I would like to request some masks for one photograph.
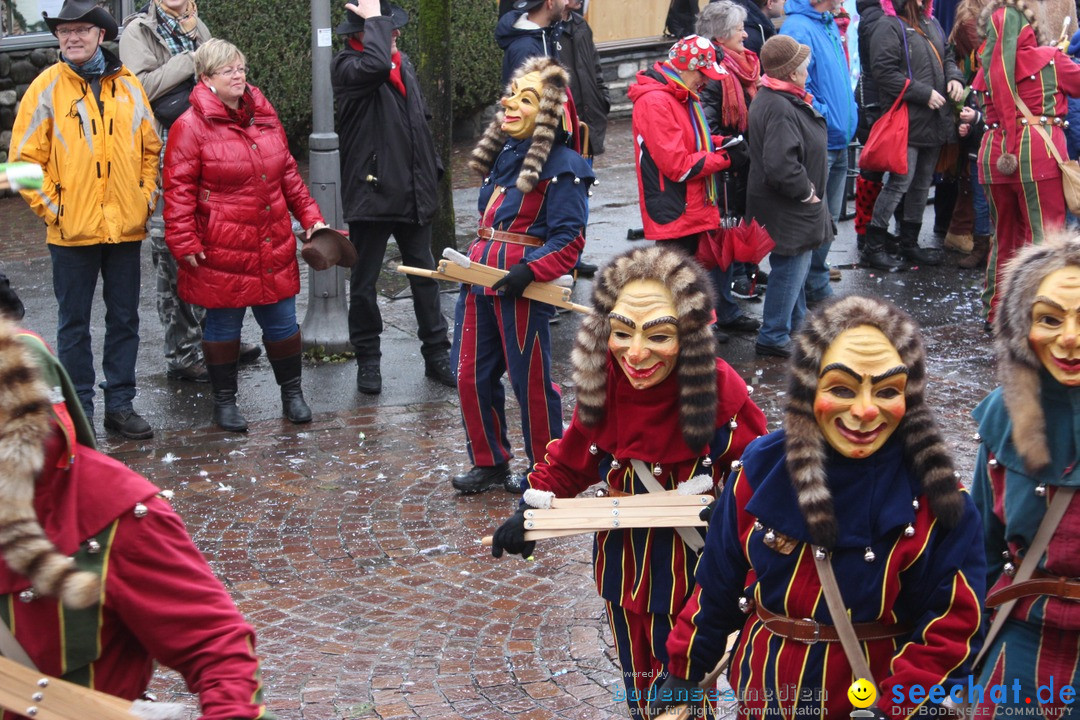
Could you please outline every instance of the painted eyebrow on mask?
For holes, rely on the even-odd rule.
[[[1051,306],[1063,313],[1068,311],[1066,309],[1056,302],[1044,296],[1039,295],[1034,298],[1033,304],[1043,303]]]
[[[862,376],[851,368],[841,363],[831,363],[821,370],[819,377],[822,377],[832,370],[837,370],[848,374],[856,380],[862,382]],[[871,383],[875,384],[896,375],[901,374],[907,375],[909,371],[906,366],[901,365],[890,369],[881,374],[870,377]]]
[[[636,329],[637,327],[636,323],[632,320],[620,314],[614,312],[610,312],[608,316],[610,320],[616,320],[633,329]]]
[[[677,326],[677,319],[671,316],[665,316],[646,322],[643,326],[643,330],[647,330],[653,327],[660,325],[669,324]]]

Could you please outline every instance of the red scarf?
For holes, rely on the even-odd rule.
[[[814,97],[803,88],[789,81],[772,78],[766,75],[761,75],[760,82],[761,85],[775,91],[784,92],[791,94],[808,104],[812,105]]]
[[[727,72],[720,81],[723,88],[721,121],[724,128],[734,128],[741,132],[746,132],[748,121],[747,104],[756,95],[760,72],[760,63],[756,54],[749,50],[738,53],[724,47],[721,64]]]
[[[389,77],[389,81],[398,91],[402,96],[406,96],[406,90],[401,75],[401,57],[399,51],[395,51],[391,57],[391,69]],[[350,47],[358,52],[364,52],[364,45],[357,39],[350,37],[348,43]]]

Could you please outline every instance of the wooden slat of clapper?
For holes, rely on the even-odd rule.
[[[403,273],[490,287],[508,272],[473,262],[468,269],[448,260],[441,260],[436,271],[402,265],[397,266],[397,271]],[[590,308],[570,301],[570,290],[550,283],[542,283],[532,282],[523,293],[523,297],[588,314]]]
[[[130,712],[132,702],[48,676],[0,656],[0,706],[18,715],[26,715],[29,707],[36,707],[35,720],[119,720],[132,720],[138,717]],[[47,684],[43,687],[38,684],[41,679],[47,679]],[[40,699],[35,699],[35,693],[40,693]]]

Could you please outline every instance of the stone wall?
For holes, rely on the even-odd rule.
[[[58,59],[58,50],[54,48],[37,48],[34,49],[10,51],[0,53],[0,162],[6,162],[16,110],[19,102],[33,79],[45,68],[55,63]]]

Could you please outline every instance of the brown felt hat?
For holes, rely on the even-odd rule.
[[[301,252],[302,257],[307,264],[317,271],[326,270],[336,265],[345,268],[352,268],[357,260],[357,253],[350,239],[341,233],[331,228],[321,228],[313,233],[311,239],[303,245]]]
[[[798,67],[810,54],[810,48],[785,35],[775,35],[765,42],[759,55],[762,73],[779,80],[787,80]]]

